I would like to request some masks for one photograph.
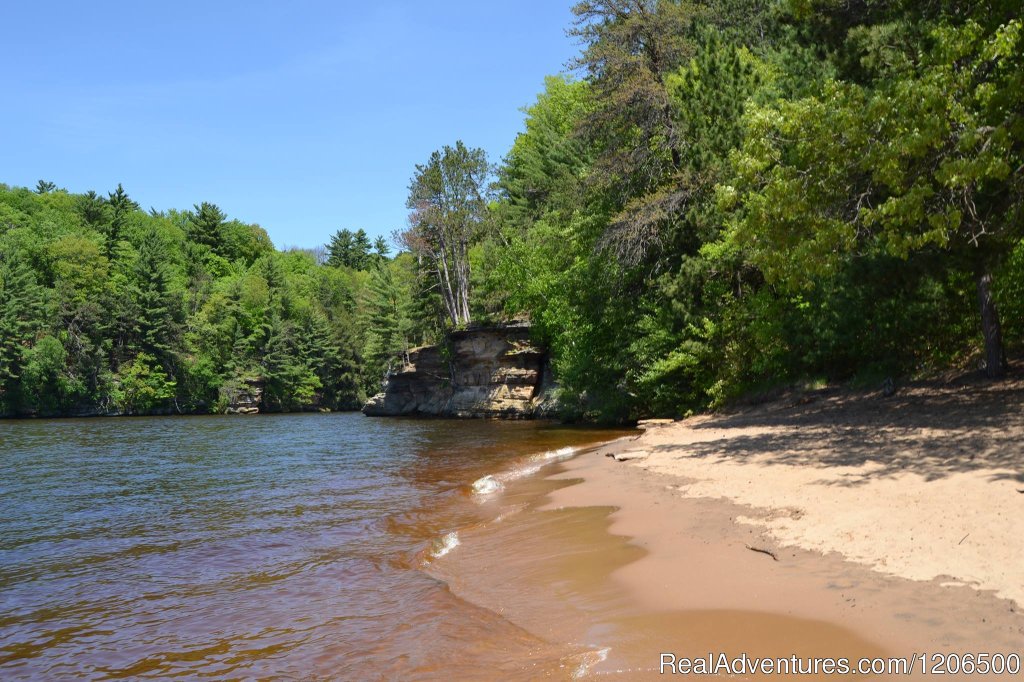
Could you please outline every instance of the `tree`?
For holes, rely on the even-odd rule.
[[[322,386],[320,405],[334,409],[356,409],[362,405],[359,377],[359,358],[346,329],[337,334],[326,314],[313,307],[301,323],[300,352],[306,356]]]
[[[332,236],[327,246],[328,256],[327,263],[334,267],[351,267],[352,259],[354,233],[347,229],[339,229]]]
[[[836,81],[827,84],[820,97],[809,97],[757,110],[747,120],[747,141],[737,161],[737,181],[721,189],[724,204],[736,207],[730,239],[748,252],[770,279],[805,288],[837,271],[844,261],[856,255],[885,254],[901,258],[936,253],[935,268],[970,272],[975,278],[988,376],[999,377],[1006,371],[1000,324],[992,292],[993,271],[1022,237],[1021,207],[1024,196],[1024,134],[1020,112],[1024,110],[1024,43],[1019,19],[987,29],[970,19],[958,24],[942,22],[933,24],[917,48],[893,55],[889,39],[893,31],[876,29],[855,31],[864,50],[862,63],[880,65],[866,84]]]
[[[16,250],[0,249],[0,406],[12,407],[11,394],[15,389],[24,367],[26,349],[32,345],[44,327],[46,308],[45,290],[38,283],[34,272]]]
[[[194,212],[188,213],[188,235],[191,240],[197,243],[207,245],[216,255],[224,255],[224,236],[223,232],[227,217],[217,205],[207,202],[203,202],[199,205],[194,205]]]
[[[124,230],[130,215],[139,209],[139,205],[131,199],[119,183],[114,192],[108,193],[107,205],[110,209],[110,221],[107,225],[107,257],[113,259],[117,244],[122,238]]]
[[[118,385],[114,395],[115,403],[129,414],[144,414],[174,399],[176,384],[161,368],[153,357],[145,353],[142,353],[121,368]]]
[[[402,242],[422,260],[434,275],[436,284],[441,294],[450,324],[456,328],[470,323],[469,289],[470,279],[469,246],[483,231],[487,204],[485,196],[490,170],[485,151],[479,148],[469,149],[460,139],[454,147],[446,146],[441,150],[433,152],[426,164],[416,166],[416,172],[411,182],[407,206],[411,211],[408,230],[401,234]]]
[[[258,225],[252,225],[233,219],[222,223],[220,231],[222,236],[223,246],[220,255],[232,262],[240,260],[247,266],[255,262],[259,257],[274,252],[274,246],[266,231]]]
[[[397,357],[408,350],[409,344],[408,340],[411,324],[409,317],[410,302],[408,295],[397,283],[389,263],[382,260],[373,269],[366,287],[365,316],[363,323],[366,330],[366,340],[362,355],[366,362],[367,393],[375,393],[384,374],[392,368]]]
[[[166,368],[170,367],[180,333],[179,314],[176,298],[171,289],[169,266],[169,250],[162,240],[160,234],[154,230],[147,232],[139,246],[137,259],[133,269],[134,280],[132,290],[134,302],[139,312],[137,323],[139,345],[143,352],[160,362]]]
[[[367,234],[361,227],[355,233],[353,240],[353,262],[352,267],[357,270],[364,270],[368,268],[370,264],[371,243]]]
[[[54,336],[46,335],[25,352],[25,364],[21,384],[21,394],[20,401],[23,407],[41,411],[45,414],[53,414],[66,405],[67,400],[77,387],[74,381],[69,381],[66,373],[67,353],[63,345]]]
[[[683,172],[683,150],[687,143],[674,117],[665,79],[695,52],[690,31],[697,11],[692,3],[674,0],[587,0],[572,7],[577,19],[570,33],[584,45],[582,54],[571,65],[584,72],[592,89],[594,105],[581,123],[580,134],[600,147],[591,181],[611,199],[617,211],[606,232],[604,245],[612,248],[624,263],[635,265],[660,248],[664,235],[687,200],[690,181]]]
[[[323,388],[319,378],[312,370],[308,361],[299,350],[299,342],[294,324],[274,314],[269,320],[268,329],[269,333],[263,356],[262,367],[265,384],[264,402],[274,408],[287,411],[300,408],[311,404],[318,389]]]
[[[590,87],[586,81],[571,81],[564,77],[552,76],[545,79],[545,88],[535,103],[522,110],[526,115],[524,132],[518,135],[498,174],[498,187],[506,202],[502,219],[520,228],[543,217],[549,211],[570,212],[579,206],[587,172],[593,160],[594,148],[575,133],[592,108]]]
[[[588,0],[577,3],[572,10],[577,19],[570,33],[584,44],[583,53],[571,65],[586,72],[595,92],[595,106],[586,122],[588,135],[600,137],[608,150],[602,161],[608,172],[625,169],[638,180],[648,179],[656,183],[661,179],[655,176],[668,168],[681,166],[681,141],[674,124],[664,79],[694,52],[688,36],[695,11],[691,3],[672,0]],[[651,171],[643,172],[643,167],[651,167]]]
[[[342,229],[335,232],[327,246],[328,255],[327,263],[334,267],[347,267],[357,270],[365,270],[369,266],[371,245],[367,233],[362,228],[354,232],[347,229]]]
[[[35,189],[36,193],[41,194],[45,194],[55,190],[56,188],[56,184],[49,181],[39,180]]]
[[[90,190],[78,198],[78,211],[86,225],[97,229],[101,229],[107,216],[107,204],[103,197],[99,195],[93,190]]]

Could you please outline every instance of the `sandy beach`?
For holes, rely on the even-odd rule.
[[[692,498],[718,498],[751,508],[735,521],[763,530],[772,548],[794,547],[838,555],[881,572],[908,579],[970,586],[1024,606],[1024,382],[1008,383],[911,387],[893,397],[825,391],[782,400],[727,415],[698,417],[678,422],[654,422],[640,439],[620,445],[616,456],[648,471],[674,477],[679,494]]]
[[[543,476],[510,486],[495,502],[515,511],[500,522],[462,534],[466,543],[441,570],[456,593],[551,641],[571,642],[592,653],[583,678],[653,679],[661,653],[705,655],[894,657],[930,654],[1023,654],[1024,537],[1020,442],[1024,429],[1021,383],[914,386],[891,398],[831,390],[800,394],[724,414],[642,424],[645,431],[584,452]],[[771,676],[775,679],[830,679],[824,676]],[[916,669],[909,679],[932,679]]]
[[[784,656],[799,637],[766,638],[768,627],[737,635],[735,625],[719,627],[709,613],[756,611],[838,624],[899,656],[917,652],[1020,652],[1024,643],[1024,451],[1024,393],[1022,383],[919,385],[890,398],[831,390],[792,396],[725,414],[646,423],[643,435],[618,440],[570,463],[558,478],[580,481],[553,493],[547,509],[611,504],[609,532],[628,537],[647,554],[614,572],[614,580],[650,611],[687,613],[704,624],[696,628],[708,650],[761,651]],[[836,645],[827,639],[812,649],[831,651]]]
[[[1024,539],[1021,442],[1024,431],[1024,386],[1020,383],[973,383],[916,384],[891,397],[833,389],[797,393],[723,414],[640,424],[644,431],[590,447],[529,476],[508,478],[499,491],[474,497],[487,521],[459,530],[460,548],[431,564],[431,571],[460,597],[489,610],[544,641],[569,646],[559,673],[540,675],[550,679],[654,680],[663,654],[787,657],[911,658],[919,661],[903,679],[933,679],[933,656],[1024,655]],[[737,679],[832,679],[827,675],[777,675],[731,676]],[[944,679],[969,679],[978,675],[947,669]],[[857,679],[892,679],[887,673]],[[927,674],[919,662],[928,655]]]

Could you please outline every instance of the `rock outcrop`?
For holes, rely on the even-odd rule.
[[[410,350],[399,369],[388,375],[382,392],[370,399],[362,409],[368,416],[396,416],[411,415],[468,418],[526,419],[551,412],[545,351],[531,341],[529,325],[514,323],[500,326],[480,327],[452,332],[445,346],[426,346]]]
[[[220,398],[226,405],[225,414],[259,414],[264,391],[264,381],[259,378],[247,378],[228,382],[219,390]]]

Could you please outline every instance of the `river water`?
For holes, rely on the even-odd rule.
[[[583,671],[596,653],[587,643],[551,640],[522,629],[495,611],[466,601],[451,590],[444,570],[435,570],[469,532],[500,522],[515,506],[484,504],[480,501],[591,444],[622,434],[523,422],[378,420],[357,414],[12,421],[0,422],[0,679],[193,677],[303,679],[566,678]]]

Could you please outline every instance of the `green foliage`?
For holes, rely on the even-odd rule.
[[[365,290],[366,301],[364,307],[366,335],[363,356],[367,371],[367,393],[376,392],[381,377],[394,368],[408,349],[412,323],[411,298],[408,291],[403,289],[399,283],[392,265],[381,262],[373,270]]]
[[[1024,350],[1024,239],[1017,244],[996,276],[996,280],[998,284],[997,293],[998,304],[1005,323],[1005,332],[1008,343],[1018,351]]]
[[[338,230],[332,237],[327,247],[328,256],[327,263],[335,267],[346,267],[357,270],[366,270],[372,262],[371,253],[371,243],[366,232],[362,228],[354,232],[346,229]],[[378,239],[377,249],[381,256],[387,254],[380,252],[382,240]]]
[[[309,339],[302,339],[295,325],[274,315],[268,324],[266,345],[263,353],[262,375],[265,380],[265,390],[264,399],[272,409],[295,410],[312,403],[317,390],[322,388],[322,383],[305,358],[303,342],[309,343]]]
[[[1006,1],[963,9],[940,3],[740,2],[721,0],[704,3],[618,0],[577,4],[580,81],[549,79],[498,175],[501,198],[490,210],[499,237],[482,242],[476,297],[493,307],[499,301],[509,316],[528,316],[549,350],[570,414],[615,420],[653,414],[674,415],[731,400],[744,392],[812,377],[833,380],[905,374],[970,362],[980,347],[974,286],[992,275],[1008,344],[1020,347],[1024,158],[1024,71],[1020,7]],[[999,348],[998,317],[989,305],[984,336],[988,367]]]
[[[52,189],[40,193],[0,186],[0,377],[0,414],[41,414],[175,411],[200,412],[217,410],[221,387],[247,377],[267,384],[264,409],[357,408],[365,397],[366,371],[361,355],[366,334],[360,309],[365,281],[349,270],[321,267],[304,252],[277,253],[262,227],[228,219],[214,204],[203,203],[193,211],[141,212],[121,186],[104,198],[94,192],[76,196]],[[387,268],[387,255],[376,255]]]
[[[122,367],[119,373],[119,380],[113,394],[115,404],[129,414],[143,414],[160,407],[166,407],[168,402],[174,397],[176,384],[161,369],[153,357],[145,353],[139,353],[133,360]]]
[[[131,200],[120,182],[114,192],[109,192],[106,206],[110,209],[106,212],[108,220],[105,225],[105,230],[107,238],[107,257],[112,257],[118,247],[130,218],[139,208],[137,203]]]
[[[0,247],[0,402],[7,409],[12,409],[12,394],[16,395],[23,370],[27,361],[26,350],[34,343],[45,327],[46,305],[46,293],[36,280],[35,273],[14,249]]]
[[[836,0],[586,0],[576,3],[571,33],[582,44],[574,75],[547,78],[495,179],[484,152],[459,142],[436,151],[416,169],[409,190],[410,229],[397,237],[405,250],[391,257],[387,242],[360,231],[338,230],[323,251],[276,251],[262,228],[232,220],[210,202],[188,211],[142,212],[120,185],[113,193],[72,195],[43,180],[34,189],[0,187],[0,412],[37,414],[117,407],[128,411],[225,409],[225,398],[262,384],[264,409],[355,408],[412,345],[444,342],[444,333],[476,320],[529,319],[548,352],[567,418],[623,421],[650,415],[676,416],[733,400],[748,391],[808,380],[876,381],[881,377],[975,364],[983,347],[985,371],[998,376],[1003,346],[1024,349],[1024,30],[1019,3],[847,2]]]
[[[591,160],[587,145],[574,133],[576,126],[590,112],[589,88],[586,81],[571,81],[563,77],[548,77],[545,81],[545,91],[538,96],[536,103],[523,109],[526,116],[525,131],[518,135],[499,173],[498,185],[506,201],[497,208],[501,211],[503,222],[525,226],[529,221],[540,219],[546,211],[572,209],[573,203],[580,195],[587,168]]]
[[[195,211],[188,215],[188,225],[187,229],[189,238],[196,243],[208,246],[214,254],[223,256],[225,243],[224,230],[224,225],[226,221],[226,216],[217,205],[202,201],[202,205],[194,205]]]
[[[178,345],[180,310],[179,300],[172,290],[171,274],[169,264],[171,257],[170,249],[157,231],[151,231],[144,235],[138,248],[137,255],[132,267],[129,289],[134,307],[137,312],[134,345],[157,359],[165,366],[172,365],[173,349]]]
[[[417,164],[415,174],[410,183],[406,206],[411,211],[409,219],[410,228],[400,235],[402,243],[417,257],[421,267],[439,294],[451,328],[463,328],[471,322],[470,296],[471,268],[469,256],[470,245],[484,235],[487,224],[487,192],[491,170],[485,151],[480,148],[469,148],[460,140],[454,145],[433,152],[425,164]]]
[[[75,379],[66,372],[67,353],[60,341],[48,335],[40,339],[24,353],[24,367],[20,384],[22,392],[20,399],[22,406],[35,413],[55,414],[69,405],[71,400],[84,388]]]

